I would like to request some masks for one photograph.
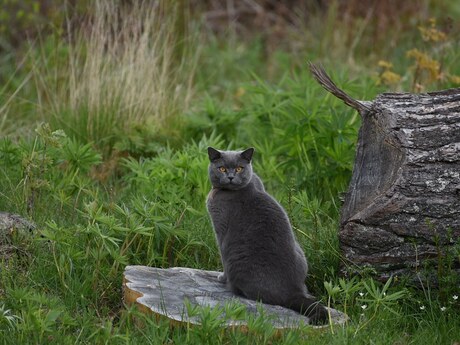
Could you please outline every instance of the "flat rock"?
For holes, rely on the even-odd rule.
[[[184,302],[188,301],[191,306],[212,307],[222,306],[223,325],[228,327],[239,326],[245,327],[247,320],[225,318],[224,306],[229,303],[236,303],[245,307],[248,314],[259,315],[262,310],[266,318],[270,320],[276,329],[297,328],[303,325],[309,324],[309,318],[289,309],[279,306],[265,304],[234,295],[231,291],[227,290],[225,284],[220,283],[217,279],[219,272],[178,267],[166,269],[142,266],[126,266],[124,274],[124,299],[127,304],[136,304],[143,312],[149,312],[169,318],[172,322],[183,323],[200,324],[199,317],[195,315],[189,316]],[[343,324],[347,319],[346,315],[334,309],[329,308],[333,324]],[[329,327],[325,326],[311,326],[317,328]]]
[[[36,226],[31,222],[19,215],[5,212],[0,212],[0,261],[4,259],[6,263],[14,255],[19,252],[18,244],[13,244],[13,238],[18,235],[22,237],[30,235]],[[22,253],[26,253],[23,250]]]
[[[33,231],[36,225],[19,215],[5,212],[0,212],[0,245],[10,244],[11,240],[11,236],[16,232],[23,232],[25,233]]]

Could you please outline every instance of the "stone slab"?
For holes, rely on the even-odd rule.
[[[212,307],[224,306],[229,303],[236,303],[245,307],[248,314],[259,315],[261,311],[270,320],[276,329],[296,328],[309,324],[309,318],[289,309],[279,306],[265,304],[236,296],[217,280],[218,272],[179,267],[165,269],[142,266],[126,266],[124,274],[124,297],[127,304],[135,303],[144,311],[164,316],[177,323],[188,323],[198,325],[200,321],[198,316],[189,316],[184,302],[188,301],[191,306]],[[347,319],[346,315],[334,309],[329,308],[332,324],[343,324]],[[222,308],[223,325],[229,327],[247,325],[247,320],[241,320],[229,319],[225,317],[224,308]],[[310,326],[316,328],[329,327],[329,324],[324,326]]]

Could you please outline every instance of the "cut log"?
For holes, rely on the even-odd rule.
[[[150,312],[158,317],[162,316],[168,318],[172,324],[188,324],[200,325],[200,315],[189,315],[185,302],[191,306],[212,307],[222,307],[222,327],[238,327],[244,330],[247,324],[247,319],[232,319],[227,317],[224,312],[224,306],[233,303],[244,306],[248,314],[259,315],[262,307],[266,319],[270,321],[277,330],[295,328],[310,323],[308,318],[292,310],[279,306],[264,304],[236,296],[230,291],[226,289],[225,284],[220,283],[217,278],[219,272],[178,267],[166,269],[142,266],[127,266],[124,273],[123,289],[125,302],[129,305],[136,304],[142,312]],[[332,323],[343,324],[347,319],[346,315],[331,308],[330,309]],[[310,326],[317,328],[329,327],[325,326]]]
[[[408,275],[416,280],[420,280],[420,273],[426,273],[425,267],[437,265],[440,258],[452,251],[460,236],[460,88],[421,94],[399,93],[383,93],[372,102],[355,100],[337,87],[327,75],[323,68],[310,64],[311,73],[323,87],[350,106],[359,111],[362,119],[352,177],[341,212],[339,235],[341,249],[346,261],[342,271],[358,271],[364,267],[370,267],[377,273],[377,277],[384,281],[393,275]],[[460,271],[458,255],[452,269]]]

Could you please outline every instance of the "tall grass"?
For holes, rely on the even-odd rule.
[[[193,92],[193,84],[199,50],[193,28],[181,26],[189,23],[181,17],[188,14],[184,3],[138,1],[132,4],[118,5],[115,1],[97,0],[87,12],[91,14],[77,30],[69,24],[66,37],[50,50],[44,46],[40,57],[35,60],[35,80],[40,96],[39,101],[43,116],[57,128],[64,128],[66,132],[86,142],[93,142],[101,148],[110,149],[121,135],[128,133],[134,128],[148,127],[151,132],[165,135],[176,127],[179,115],[189,107]]]

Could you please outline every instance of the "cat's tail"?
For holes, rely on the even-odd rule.
[[[310,319],[312,324],[326,324],[328,321],[328,312],[326,308],[312,297],[303,295],[298,295],[292,297],[287,307],[300,313],[306,316]]]

